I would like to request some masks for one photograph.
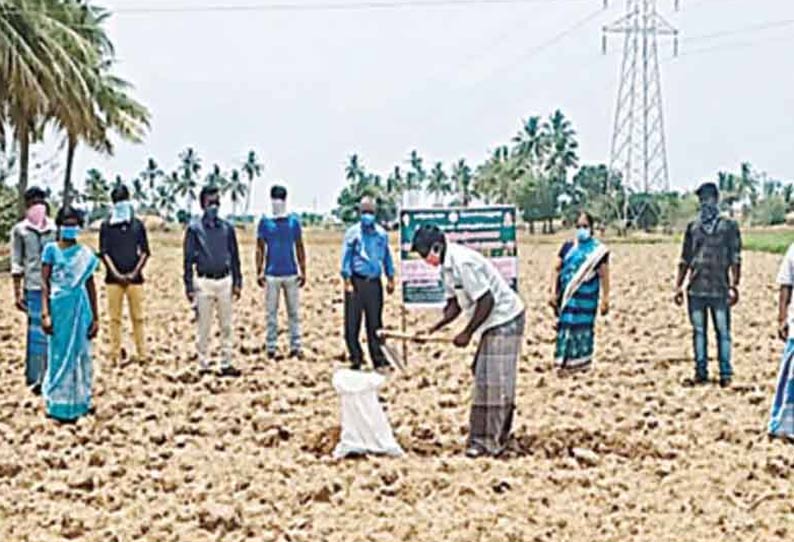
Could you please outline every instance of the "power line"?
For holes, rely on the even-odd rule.
[[[302,3],[290,2],[228,5],[212,4],[188,6],[158,6],[118,8],[112,11],[117,14],[143,15],[193,13],[253,12],[282,11],[302,12],[321,11],[356,11],[390,9],[403,9],[408,8],[415,9],[448,7],[446,8],[498,5],[533,4],[558,4],[583,2],[588,0],[349,0],[342,2],[310,2]]]
[[[794,19],[782,19],[784,20],[770,21],[746,26],[712,33],[692,36],[682,39],[689,42],[709,40],[718,38],[767,30],[785,27],[794,25]]]

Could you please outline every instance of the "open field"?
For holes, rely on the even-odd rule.
[[[246,375],[235,382],[195,377],[192,315],[182,294],[180,238],[156,235],[148,275],[149,338],[155,360],[109,368],[99,352],[94,415],[73,426],[58,426],[44,418],[42,404],[23,387],[24,318],[4,302],[0,310],[0,541],[93,541],[390,541],[429,542],[480,541],[643,541],[786,540],[794,534],[794,492],[791,488],[794,447],[766,440],[765,427],[782,344],[775,339],[776,273],[779,256],[755,252],[746,254],[742,303],[734,314],[736,386],[727,392],[714,385],[690,391],[679,384],[693,372],[686,314],[671,303],[672,282],[678,255],[677,244],[616,245],[613,257],[613,314],[599,324],[599,356],[592,373],[560,379],[552,369],[553,320],[544,302],[555,245],[521,243],[521,292],[528,305],[526,342],[520,368],[515,447],[506,459],[468,461],[462,454],[468,416],[471,354],[429,345],[413,351],[409,372],[393,377],[382,394],[399,440],[409,454],[404,458],[335,462],[329,457],[338,420],[337,398],[329,382],[343,358],[342,298],[337,275],[340,235],[318,233],[309,237],[310,279],[302,300],[307,360],[275,363],[265,361],[263,296],[252,280],[253,243],[244,235],[245,293],[236,310],[237,362]],[[399,326],[399,307],[394,297],[387,304],[386,324]],[[411,328],[429,323],[434,314],[409,314]],[[7,302],[11,279],[1,279],[0,288]],[[593,451],[574,457],[574,447]]]

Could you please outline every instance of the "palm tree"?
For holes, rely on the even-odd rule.
[[[109,188],[107,180],[103,176],[97,169],[90,169],[87,173],[87,177],[85,183],[85,200],[91,203],[91,215],[93,219],[96,215],[97,209],[105,206],[109,201]],[[117,184],[121,179],[117,177]]]
[[[140,178],[146,181],[149,190],[154,190],[158,180],[166,175],[156,162],[154,158],[149,158],[145,169],[140,174]]]
[[[528,168],[534,171],[540,169],[545,161],[547,152],[549,147],[549,141],[546,132],[541,124],[540,117],[536,116],[532,116],[523,123],[522,128],[519,132],[512,140],[514,144],[513,153],[522,163],[526,163]]]
[[[41,136],[44,122],[56,109],[64,110],[63,104],[71,104],[74,118],[89,118],[90,89],[95,88],[101,52],[86,34],[82,20],[85,7],[77,2],[6,0],[0,10],[0,119],[0,125],[11,128],[18,147],[19,159],[18,186],[20,214],[24,212],[23,194],[27,187],[31,143]]]
[[[227,185],[227,191],[232,202],[233,215],[236,217],[239,202],[244,199],[249,193],[249,186],[242,179],[239,171],[235,169],[231,173]]]
[[[242,167],[243,172],[248,176],[248,187],[246,197],[245,213],[248,214],[250,210],[251,199],[253,190],[253,183],[254,179],[259,177],[263,174],[264,165],[260,163],[256,154],[253,150],[249,151],[249,152],[246,160]]]
[[[223,174],[219,165],[215,163],[211,172],[207,176],[205,180],[205,185],[215,187],[219,189],[224,196],[228,190],[228,181]]]
[[[386,194],[393,199],[397,199],[401,197],[404,189],[404,183],[401,170],[399,166],[395,166],[393,172],[387,177],[386,186]]]
[[[166,221],[171,221],[176,207],[176,202],[175,193],[170,182],[168,182],[157,186],[153,195],[152,205],[159,216]]]
[[[578,166],[578,157],[577,153],[578,143],[575,138],[576,133],[571,124],[560,110],[556,110],[551,116],[548,123],[544,127],[549,146],[547,163],[545,168],[554,182],[563,183],[567,181],[567,170]]]
[[[452,186],[441,162],[437,162],[434,166],[430,173],[426,188],[429,195],[433,196],[436,205],[440,204],[443,197],[450,194],[452,191]]]
[[[364,175],[364,171],[359,162],[358,154],[354,154],[349,157],[349,162],[345,169],[345,175],[347,180],[352,184],[359,183],[361,179]]]
[[[180,196],[186,198],[186,205],[188,216],[192,216],[192,205],[196,198],[196,190],[198,186],[197,178],[201,168],[201,160],[192,148],[188,148],[179,155],[181,174],[175,182],[175,193]]]
[[[457,196],[457,203],[463,207],[468,207],[472,199],[478,196],[472,189],[472,184],[473,178],[470,166],[466,164],[465,159],[461,158],[453,167],[452,178]]]
[[[150,203],[150,195],[145,181],[140,177],[135,177],[132,182],[132,199],[138,204],[138,208],[141,214],[145,212]],[[154,195],[152,190],[152,197]]]

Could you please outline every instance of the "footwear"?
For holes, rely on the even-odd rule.
[[[474,446],[471,446],[473,447],[468,448],[465,453],[466,457],[473,459],[475,459],[481,457],[486,454],[479,448]]]
[[[41,395],[41,383],[37,383],[30,387],[30,389],[33,394],[38,396]]]
[[[695,378],[689,378],[685,379],[683,383],[684,387],[694,387],[704,385],[708,383],[708,377],[702,376],[695,376]]]
[[[351,365],[351,369],[357,371],[361,371],[362,369],[362,364],[359,362],[353,362]]]
[[[730,387],[732,383],[732,378],[730,377],[721,377],[719,381],[719,384],[721,388],[730,388]]]
[[[198,372],[200,376],[203,376],[211,374],[211,370],[209,366],[207,366],[201,365]]]
[[[238,369],[231,365],[226,366],[222,367],[218,374],[222,377],[229,377],[236,378],[241,376],[242,372]]]
[[[299,349],[294,349],[292,350],[291,350],[288,357],[291,359],[294,359],[303,360],[303,355],[301,350]]]

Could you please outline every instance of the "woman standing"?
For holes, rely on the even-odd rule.
[[[91,408],[92,390],[92,374],[91,341],[98,333],[98,317],[96,291],[93,276],[99,261],[91,250],[77,243],[77,238],[83,223],[83,214],[70,206],[59,210],[56,220],[58,231],[58,242],[46,244],[42,257],[43,300],[42,317],[44,331],[50,335],[49,360],[43,384],[43,392],[48,416],[61,421],[73,421],[89,412]]]
[[[554,269],[550,303],[558,317],[557,335],[555,359],[556,365],[562,370],[576,370],[587,369],[591,365],[594,351],[594,327],[599,305],[599,294],[603,293],[600,306],[601,314],[605,316],[609,311],[609,249],[593,237],[593,217],[588,213],[583,211],[577,219],[575,240],[566,242],[561,249]]]
[[[792,289],[794,285],[794,244],[789,248],[780,268],[777,281],[780,288],[779,292],[778,313],[778,335],[786,344],[780,366],[777,387],[770,415],[768,426],[768,432],[770,436],[794,441],[794,304],[792,298]]]

